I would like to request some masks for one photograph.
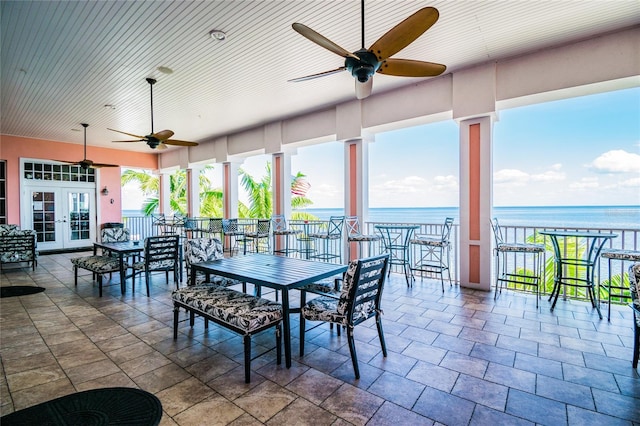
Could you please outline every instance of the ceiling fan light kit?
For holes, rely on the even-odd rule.
[[[107,128],[109,130],[130,136],[136,138],[135,140],[126,140],[114,141],[112,142],[121,143],[144,142],[152,149],[166,149],[167,145],[184,146],[197,146],[199,143],[174,139],[170,139],[175,133],[171,130],[163,130],[156,133],[154,132],[153,111],[153,85],[158,81],[153,78],[145,78],[150,87],[151,134],[143,136],[138,135],[118,130]]]
[[[349,72],[356,80],[356,96],[359,100],[370,96],[372,89],[372,78],[375,73],[397,76],[412,77],[432,77],[442,74],[446,69],[445,65],[423,61],[402,59],[394,59],[390,57],[406,47],[414,41],[435,23],[439,17],[439,11],[432,7],[426,7],[419,10],[398,24],[382,36],[368,50],[364,46],[364,0],[361,1],[362,48],[352,53],[344,49],[333,42],[305,25],[298,23],[291,24],[294,30],[309,40],[334,53],[345,58],[344,66],[337,69],[288,80],[292,82],[299,82],[329,75],[345,70]]]

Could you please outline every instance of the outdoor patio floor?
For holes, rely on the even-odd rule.
[[[632,311],[626,306],[613,306],[611,322],[600,320],[588,302],[559,300],[555,312],[549,312],[549,302],[543,297],[537,310],[534,296],[504,290],[495,302],[493,292],[475,291],[446,284],[443,295],[439,281],[418,278],[412,288],[407,288],[402,274],[392,274],[385,287],[382,307],[388,358],[383,358],[372,319],[354,330],[362,378],[355,381],[345,333],[339,337],[326,324],[307,333],[305,357],[299,358],[297,315],[292,316],[292,369],[276,365],[274,350],[252,362],[252,383],[244,384],[242,338],[211,323],[207,332],[200,318],[192,330],[184,320],[177,341],[172,340],[173,308],[169,297],[174,284],[165,285],[164,274],[154,275],[150,298],[145,295],[144,279],[138,280],[135,295],[128,280],[127,294],[121,297],[117,273],[108,284],[101,299],[89,273],[83,270],[76,290],[70,258],[87,253],[41,255],[36,270],[17,268],[1,272],[2,285],[33,285],[46,287],[45,293],[0,299],[1,332],[0,349],[2,372],[0,394],[2,415],[73,392],[100,387],[125,386],[142,388],[155,394],[163,403],[163,425],[229,424],[364,425],[484,425],[567,424],[640,425],[640,375],[632,367]],[[272,330],[255,337],[254,354],[274,345]]]

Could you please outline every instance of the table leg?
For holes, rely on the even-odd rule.
[[[290,368],[292,363],[291,358],[291,340],[290,319],[288,290],[285,286],[282,290],[282,298],[283,320],[284,347],[285,351],[285,359],[286,367]]]
[[[126,290],[126,270],[124,267],[124,255],[123,253],[119,253],[119,260],[120,274],[121,294],[124,295]]]

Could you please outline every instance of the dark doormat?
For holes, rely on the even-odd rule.
[[[29,286],[2,286],[0,289],[0,298],[22,296],[34,294],[45,291],[45,288],[41,287]]]

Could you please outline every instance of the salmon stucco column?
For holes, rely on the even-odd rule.
[[[239,194],[238,175],[240,163],[234,162],[223,162],[223,214],[224,218],[238,218],[238,198]]]
[[[365,234],[364,223],[368,215],[368,143],[373,140],[373,136],[345,140],[344,144],[345,152],[345,164],[344,168],[345,172],[345,216],[357,216],[360,224],[361,232]],[[352,243],[349,251],[352,259],[359,258],[362,254],[358,252],[360,246],[356,243]],[[345,227],[344,231],[345,235],[349,232]]]
[[[272,205],[273,215],[283,215],[286,220],[290,220],[292,211],[291,202],[291,154],[279,152],[272,154]],[[281,250],[284,245],[284,237],[274,238],[274,245],[273,250]]]
[[[492,245],[490,221],[492,206],[492,120],[490,116],[461,120],[460,125],[460,274],[461,286],[485,290],[491,290],[491,255]]]

